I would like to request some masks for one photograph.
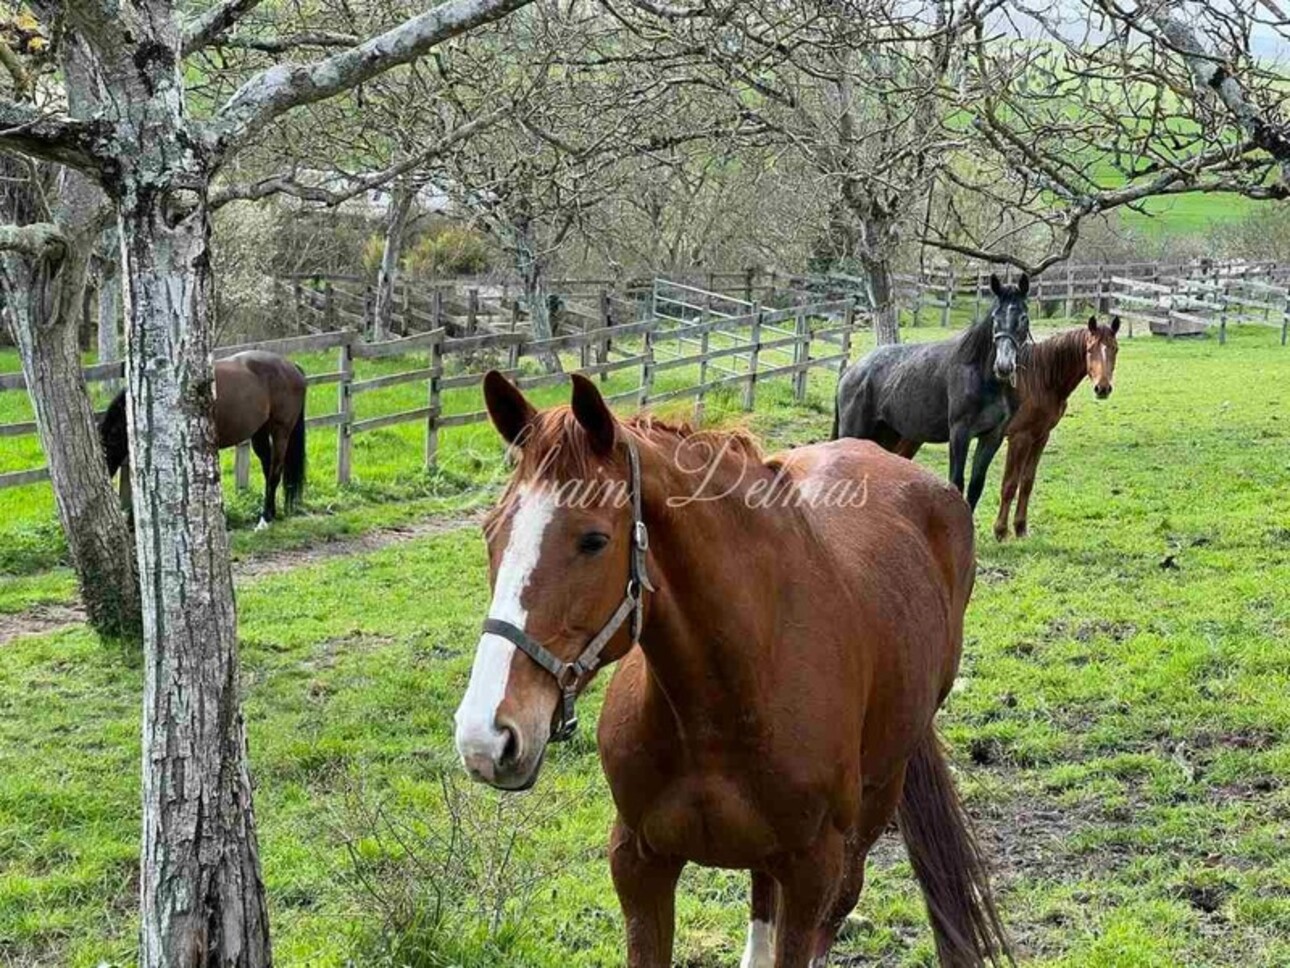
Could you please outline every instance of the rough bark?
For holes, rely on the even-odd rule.
[[[516,269],[522,283],[533,336],[538,339],[545,339],[553,336],[546,278],[546,269],[529,223],[521,222],[515,229],[514,240],[512,246]],[[561,364],[558,355],[551,351],[538,356],[548,372],[560,372]]]
[[[144,195],[136,206],[122,209],[120,226],[128,284],[128,377],[130,388],[131,468],[144,612],[145,662],[141,963],[146,968],[181,966],[263,966],[271,963],[267,913],[261,878],[244,728],[239,705],[235,610],[212,412],[213,375],[209,315],[213,297],[208,250],[209,221],[204,205],[174,224]]]
[[[372,339],[378,340],[388,339],[394,304],[394,286],[407,223],[415,193],[414,188],[404,179],[400,179],[396,184],[392,193],[387,221],[376,294]]]
[[[97,316],[97,361],[101,363],[120,359],[119,336],[120,332],[119,311],[120,279],[117,270],[117,258],[100,259]]]
[[[0,282],[8,325],[15,340],[36,417],[37,430],[50,474],[57,511],[90,625],[102,635],[137,640],[141,630],[140,604],[131,535],[108,478],[94,414],[82,374],[77,337],[94,231],[93,215],[101,196],[85,176],[66,171],[57,195],[65,226],[33,221],[44,214],[33,171],[13,159],[0,159],[0,173],[5,182],[0,212],[9,223],[0,234],[0,244],[9,247],[0,263]]]
[[[41,256],[6,255],[3,270],[7,313],[35,410],[38,432],[51,478],[55,503],[90,624],[104,636],[137,639],[141,629],[140,605],[132,545],[133,540],[108,478],[94,416],[82,377],[77,332],[89,247],[83,243],[59,246]]]
[[[885,258],[865,256],[861,260],[866,275],[876,343],[880,345],[900,343],[899,310],[895,295],[895,289],[890,260]]]

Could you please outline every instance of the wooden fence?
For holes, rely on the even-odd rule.
[[[571,371],[605,380],[614,373],[637,374],[632,387],[607,397],[612,401],[630,401],[639,406],[691,397],[700,416],[706,395],[721,387],[740,386],[742,406],[753,409],[758,387],[771,378],[791,379],[796,399],[804,399],[807,373],[812,368],[841,369],[848,360],[853,334],[866,320],[857,314],[854,300],[828,301],[782,309],[764,309],[753,303],[721,303],[719,294],[690,289],[691,296],[711,304],[707,310],[685,318],[664,314],[537,339],[523,330],[454,335],[445,327],[379,342],[369,342],[350,329],[222,347],[214,353],[218,359],[252,348],[290,355],[336,351],[335,369],[307,375],[308,385],[336,385],[336,409],[308,416],[308,427],[337,429],[336,480],[345,485],[354,476],[354,438],[360,434],[399,424],[420,423],[424,433],[423,465],[434,467],[444,431],[486,421],[486,411],[445,412],[444,394],[480,385],[483,354],[525,390],[567,382]],[[411,382],[426,386],[424,406],[356,419],[354,405],[356,396]],[[0,474],[0,488],[29,484],[49,477],[45,467]],[[122,380],[122,362],[87,366],[83,372],[88,383]],[[360,377],[361,362],[392,358],[408,363],[407,370]],[[657,387],[658,375],[692,366],[694,379],[682,386]],[[576,353],[576,367],[568,372],[547,372],[525,361],[558,357],[571,364]],[[234,461],[237,485],[246,487],[249,477],[249,446],[242,444]],[[0,438],[35,434],[34,422],[0,425]],[[22,373],[0,374],[0,390],[26,390]],[[660,281],[661,292],[682,291],[689,287]]]

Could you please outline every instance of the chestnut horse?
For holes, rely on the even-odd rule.
[[[969,508],[951,486],[869,442],[845,440],[802,448],[765,461],[746,435],[695,432],[640,416],[619,422],[591,381],[574,374],[572,406],[537,412],[514,386],[494,371],[483,382],[488,413],[518,457],[513,479],[485,524],[493,597],[465,695],[456,714],[456,747],[472,777],[506,791],[533,785],[549,743],[574,731],[574,701],[601,664],[618,662],[599,721],[598,746],[617,812],[610,841],[611,872],[624,917],[630,968],[667,968],[672,962],[675,887],[685,863],[751,870],[753,902],[743,966],[798,968],[825,963],[839,928],[861,893],[866,854],[896,816],[925,898],[942,964],[973,966],[1010,957],[981,859],[932,723],[956,676],[975,564]]]
[[[251,349],[214,363],[215,389],[214,416],[217,448],[223,449],[249,440],[261,463],[265,482],[264,503],[257,531],[276,519],[276,490],[282,483],[289,512],[295,509],[302,495],[306,476],[305,410],[307,379],[298,365],[277,354]],[[128,445],[125,390],[116,395],[100,421],[99,431],[110,477],[127,463]]]
[[[1019,407],[1007,426],[1008,447],[999,509],[994,528],[995,538],[1001,541],[1007,537],[1009,515],[1014,495],[1017,500],[1014,526],[1016,537],[1021,538],[1027,534],[1028,506],[1035,481],[1037,467],[1051,432],[1066,412],[1067,400],[1086,376],[1091,381],[1096,398],[1105,400],[1112,392],[1118,346],[1119,316],[1114,316],[1109,326],[1100,326],[1095,316],[1089,318],[1087,325],[1061,332],[1027,348],[1018,367],[1018,387]]]

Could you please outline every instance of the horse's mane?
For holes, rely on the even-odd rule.
[[[116,394],[105,411],[102,420],[102,425],[106,428],[112,428],[125,421],[126,395],[124,388]]]
[[[1082,326],[1058,332],[1042,341],[1026,346],[1019,362],[1019,380],[1022,391],[1037,392],[1056,390],[1065,391],[1078,384],[1085,372],[1085,335],[1088,331],[1087,327]]]
[[[558,482],[569,480],[590,480],[603,460],[592,450],[590,438],[567,404],[540,412],[529,425],[520,444],[516,480],[527,480],[541,474]],[[689,423],[670,423],[646,411],[619,421],[618,426],[641,441],[658,443],[660,438],[670,438],[678,442],[690,440],[711,444],[714,450],[724,449],[758,463],[764,463],[764,453],[754,437],[745,430],[694,429]]]
[[[994,348],[993,339],[993,321],[992,314],[987,314],[984,318],[971,325],[960,337],[955,353],[956,358],[964,362],[983,363],[988,360]]]

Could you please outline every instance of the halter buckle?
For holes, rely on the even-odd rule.
[[[634,542],[636,547],[641,551],[647,551],[649,547],[648,530],[643,520],[637,520],[634,526]]]

